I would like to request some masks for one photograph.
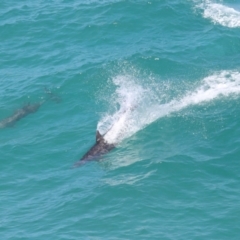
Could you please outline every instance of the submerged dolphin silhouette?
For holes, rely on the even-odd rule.
[[[11,127],[9,126],[14,126],[15,123],[24,117],[31,113],[32,113],[36,112],[39,108],[45,101],[42,101],[42,102],[34,104],[31,104],[29,103],[16,111],[13,115],[0,121],[0,128]]]
[[[29,103],[16,111],[15,112],[14,114],[0,121],[0,128],[4,128],[14,126],[15,123],[24,117],[28,115],[37,111],[47,100],[49,98],[53,100],[54,101],[59,102],[60,100],[60,98],[56,96],[51,92],[45,88],[46,93],[48,94],[48,98],[44,100],[38,103],[32,104]]]
[[[104,135],[101,135],[97,129],[96,136],[96,143],[91,147],[87,153],[83,155],[83,156],[79,161],[74,164],[74,167],[78,167],[78,166],[82,165],[88,161],[96,160],[98,158],[112,150],[115,146],[114,144],[110,144],[104,139]]]

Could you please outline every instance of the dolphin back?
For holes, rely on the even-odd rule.
[[[87,162],[89,161],[98,160],[102,155],[106,154],[110,151],[115,147],[115,145],[107,143],[103,135],[102,136],[98,130],[96,132],[96,141],[94,145],[87,151],[79,161],[74,164],[74,167],[78,167],[83,165]]]

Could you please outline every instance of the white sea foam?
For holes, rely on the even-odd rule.
[[[222,4],[207,0],[197,5],[197,7],[202,9],[203,11],[203,17],[206,18],[210,19],[214,24],[219,24],[226,27],[233,28],[240,27],[240,12],[233,8]]]
[[[186,89],[180,96],[171,99],[170,101],[163,103],[163,89],[159,86],[159,91],[155,91],[157,86],[151,86],[148,88],[136,83],[136,79],[132,78],[129,76],[119,76],[113,79],[113,81],[117,86],[115,94],[114,94],[121,109],[112,114],[107,114],[102,118],[98,124],[98,128],[101,133],[106,133],[104,137],[109,143],[119,143],[124,139],[129,137],[138,131],[160,118],[181,110],[189,106],[203,104],[214,100],[221,97],[225,97],[240,96],[240,72],[234,71],[222,71],[222,72],[214,74],[203,79],[195,89],[190,91]],[[172,88],[179,88],[175,84]]]

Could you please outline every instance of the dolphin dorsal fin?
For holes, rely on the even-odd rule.
[[[96,142],[101,142],[99,141],[103,140],[103,137],[97,129],[96,134]]]

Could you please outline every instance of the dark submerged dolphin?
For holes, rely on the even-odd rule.
[[[77,167],[82,165],[89,161],[96,160],[103,155],[107,153],[112,150],[115,146],[114,144],[110,144],[104,139],[104,135],[101,135],[97,129],[96,136],[96,142],[90,149],[79,161],[74,164],[74,167]]]
[[[4,128],[14,126],[15,123],[26,116],[37,111],[48,99],[58,102],[60,101],[60,98],[56,96],[51,92],[47,89],[45,87],[45,91],[48,95],[48,98],[38,103],[32,104],[29,103],[16,111],[15,112],[13,115],[0,121],[0,128]]]
[[[34,104],[31,104],[29,103],[16,111],[13,115],[0,121],[0,128],[2,128],[14,126],[15,123],[24,117],[30,114],[36,112],[39,108],[45,101],[42,101],[42,102]]]

